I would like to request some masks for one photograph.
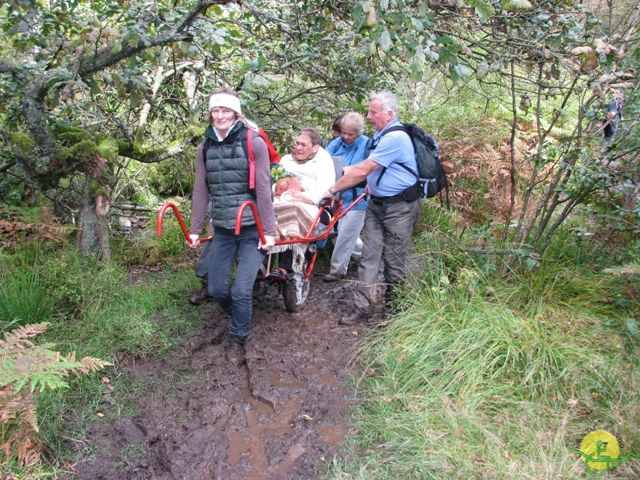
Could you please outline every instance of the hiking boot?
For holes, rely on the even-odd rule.
[[[323,281],[328,283],[335,282],[344,278],[344,275],[336,273],[329,273],[323,277]]]
[[[356,308],[347,314],[341,317],[338,321],[339,325],[350,326],[358,324],[363,322],[368,316],[367,312],[359,308]]]
[[[208,294],[206,286],[189,295],[188,300],[192,305],[199,305],[211,299]]]
[[[241,366],[245,361],[244,342],[234,338],[230,337],[227,342],[225,346],[225,355],[228,362],[235,367]]]

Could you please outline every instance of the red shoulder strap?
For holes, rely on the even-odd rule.
[[[249,189],[255,189],[255,158],[253,150],[252,139],[253,132],[251,128],[247,128],[247,153],[249,165],[248,164],[249,174]]]

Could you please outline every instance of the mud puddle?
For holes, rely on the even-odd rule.
[[[91,426],[83,447],[92,454],[76,464],[74,478],[85,480],[108,479],[173,479],[214,480],[313,479],[319,476],[324,464],[336,454],[349,431],[347,412],[353,398],[353,391],[346,385],[347,369],[364,328],[342,327],[337,324],[338,303],[350,301],[352,285],[348,281],[326,285],[318,274],[312,279],[312,291],[304,311],[296,314],[286,313],[278,288],[273,285],[258,285],[255,292],[252,334],[245,347],[244,363],[233,365],[225,354],[227,319],[212,302],[195,308],[209,321],[209,325],[195,336],[188,339],[163,359],[132,363],[125,368],[136,379],[150,383],[143,397],[135,399],[136,417],[121,416],[114,422],[97,422]]]

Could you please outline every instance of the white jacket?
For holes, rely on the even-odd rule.
[[[289,154],[281,158],[280,165],[288,174],[300,180],[304,192],[314,203],[318,203],[322,194],[328,190],[336,182],[334,163],[329,153],[321,146],[315,156],[311,159],[304,163],[299,163]]]

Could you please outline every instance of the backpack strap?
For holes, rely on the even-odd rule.
[[[255,156],[253,150],[252,138],[253,134],[253,130],[247,127],[246,148],[247,155],[249,166],[248,164],[249,176],[249,189],[251,190],[255,189]]]
[[[414,141],[407,129],[403,125],[399,125],[390,128],[384,132],[378,138],[378,143],[382,137],[388,133],[395,131],[402,131],[408,135],[411,141],[412,145],[414,149],[414,155],[417,151],[416,146]],[[406,165],[402,163],[396,162],[400,166],[406,170],[411,173],[418,179],[419,179],[418,173],[414,171]],[[383,167],[382,171],[376,182],[376,186],[378,186],[382,177],[386,173],[387,167]],[[375,149],[374,146],[371,150]]]

